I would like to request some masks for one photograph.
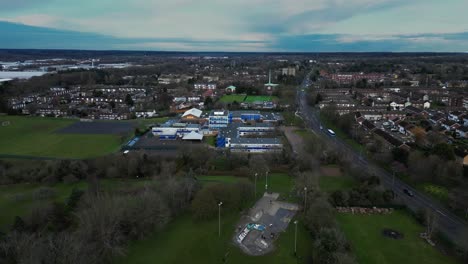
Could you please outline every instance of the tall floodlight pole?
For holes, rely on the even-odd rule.
[[[254,187],[254,196],[256,199],[257,195],[257,186],[256,188],[257,184],[257,179],[258,173],[255,173],[255,178],[254,183],[255,181],[254,185],[255,189]]]
[[[298,220],[294,221],[295,227],[295,233],[294,248],[294,255],[297,256],[297,227],[298,221],[296,221]]]
[[[304,212],[306,212],[307,204],[307,187],[304,187]]]
[[[219,211],[218,209],[218,230],[219,236],[220,238],[221,232],[221,223],[220,219],[221,215],[221,207],[223,203],[221,202],[219,202],[218,207]]]

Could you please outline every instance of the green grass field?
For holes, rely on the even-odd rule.
[[[13,222],[15,216],[19,216],[23,217],[28,215],[32,209],[45,203],[53,201],[66,202],[66,201],[74,188],[83,190],[87,189],[88,185],[85,181],[69,184],[61,183],[50,186],[48,186],[55,190],[56,195],[52,199],[39,200],[35,199],[33,193],[38,189],[47,185],[33,184],[20,184],[0,186],[0,210],[1,214],[0,221],[0,230],[5,229]],[[144,184],[148,182],[148,180],[111,180],[105,179],[100,181],[101,187],[105,189],[116,189]]]
[[[214,219],[209,221],[198,222],[194,222],[191,217],[187,215],[180,217],[172,223],[165,230],[160,233],[155,233],[147,239],[132,243],[129,248],[127,256],[116,260],[116,263],[132,263],[136,264],[151,263],[163,263],[168,264],[175,263],[222,263],[223,257],[225,257],[228,263],[282,263],[289,264],[304,263],[304,261],[299,261],[293,256],[294,242],[294,226],[290,225],[286,232],[280,235],[278,240],[275,244],[277,248],[274,252],[265,256],[255,257],[248,256],[244,254],[231,242],[236,228],[236,224],[240,217],[240,213],[224,213],[221,218],[222,226],[221,224],[222,235],[218,238],[218,220]],[[309,252],[312,242],[309,235],[300,224],[298,227],[298,256],[306,256]]]
[[[138,128],[143,129],[147,127],[148,126],[156,124],[160,124],[164,123],[169,120],[169,117],[158,117],[154,118],[142,118],[134,120],[126,120],[121,122],[134,122],[137,124]]]
[[[348,190],[356,186],[356,183],[353,178],[346,176],[333,177],[321,176],[319,179],[319,186],[322,191],[331,193],[338,190]]]
[[[72,124],[77,120],[50,118],[10,116],[0,116],[0,122],[6,121],[10,121],[10,125],[0,127],[0,155],[13,155],[43,157],[64,158],[89,158],[104,155],[118,150],[122,142],[118,135],[113,135],[62,134],[54,132]]]
[[[246,95],[225,95],[221,97],[219,101],[222,103],[233,103],[235,101],[239,103],[242,103],[246,97]]]
[[[231,242],[236,230],[236,224],[241,217],[240,212],[223,212],[221,219],[221,237],[218,237],[218,222],[217,218],[207,221],[197,222],[193,220],[189,214],[179,217],[162,232],[152,234],[146,239],[131,243],[126,256],[116,260],[116,263],[213,263],[222,263],[224,257],[227,263],[282,263],[287,264],[304,263],[312,247],[311,237],[302,225],[298,224],[298,256],[302,256],[299,260],[293,256],[294,242],[294,225],[290,225],[285,233],[282,233],[275,243],[276,249],[271,253],[265,256],[253,257],[244,254]],[[293,183],[292,179],[287,174],[270,174],[269,179],[269,189],[285,195],[289,194]],[[204,183],[217,182],[232,183],[243,178],[228,176],[203,176],[198,178]],[[257,184],[258,196],[264,191],[265,175],[258,177]]]
[[[389,215],[367,215],[337,214],[337,220],[341,228],[352,245],[352,249],[357,258],[358,262],[362,264],[383,264],[406,263],[441,264],[452,263],[457,263],[452,258],[445,256],[428,244],[419,238],[419,234],[424,231],[422,227],[416,223],[413,218],[402,211],[396,211]],[[403,233],[404,239],[397,240],[384,237],[381,233],[384,228],[390,228]]]
[[[278,101],[278,98],[275,96],[247,96],[244,101],[244,102],[249,103],[257,102],[257,101],[261,102],[265,102]]]
[[[292,178],[286,174],[282,173],[270,173],[268,176],[268,192],[276,192],[280,194],[280,200],[285,200],[292,201],[293,197],[292,195],[293,187],[294,182]],[[258,175],[257,180],[257,193],[258,199],[265,192],[265,188],[266,180],[265,174],[261,174],[263,175]]]
[[[211,146],[216,147],[216,137],[214,136],[205,136],[204,139],[205,143]]]
[[[245,102],[247,103],[251,103],[259,101],[261,102],[265,102],[265,101],[269,102],[274,101],[278,101],[279,99],[275,96],[255,96],[237,95],[225,95],[220,98],[219,102],[224,103],[232,103],[235,101],[239,103]]]
[[[213,176],[209,175],[211,176],[200,176],[196,178],[201,181],[203,184],[220,183],[235,183],[241,180],[243,178],[232,176]]]
[[[447,188],[442,186],[437,185],[428,183],[417,185],[417,189],[442,202],[443,203],[447,204],[449,199],[448,194],[449,196],[449,192]]]

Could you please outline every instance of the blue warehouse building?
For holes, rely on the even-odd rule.
[[[217,111],[212,111],[209,116],[208,121],[208,125],[210,130],[217,130],[219,129],[228,127],[228,125],[232,123],[232,114],[225,110],[219,110]]]
[[[179,137],[181,138],[190,133],[193,132],[199,133],[200,131],[200,125],[198,124],[176,123],[171,120],[158,127],[154,127],[152,128],[152,132],[154,136],[158,136],[160,140],[174,140],[178,138]]]
[[[236,152],[254,152],[258,153],[267,152],[275,152],[283,150],[283,145],[280,139],[275,137],[275,128],[272,124],[266,123],[247,124],[241,123],[233,123],[220,130],[216,142],[216,146],[219,148],[228,148]]]

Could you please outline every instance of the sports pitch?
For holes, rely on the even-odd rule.
[[[69,119],[48,118],[34,117],[8,116],[0,116],[0,156],[22,156],[33,157],[56,158],[74,158],[78,159],[95,157],[111,153],[119,150],[120,146],[128,137],[131,133],[115,135],[110,129],[109,134],[97,133],[81,133],[89,130],[77,131],[69,130],[67,134],[59,131],[69,127],[73,128],[80,121]],[[134,124],[129,123],[130,127]]]
[[[246,95],[225,95],[220,98],[220,102],[225,103],[230,103],[237,102],[239,103],[244,102]]]
[[[237,95],[223,95],[225,96],[221,97],[220,102],[225,103],[231,103],[236,102],[240,103],[244,102],[248,103],[259,102],[265,102],[278,101],[278,98],[275,96],[255,96]]]

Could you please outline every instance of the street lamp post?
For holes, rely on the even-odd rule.
[[[268,175],[269,171],[267,169],[266,173],[266,177],[265,188],[265,192],[269,193],[268,192]]]
[[[297,227],[298,221],[296,221],[298,220],[294,221],[295,227],[295,233],[294,248],[294,255],[297,256]]]
[[[255,182],[254,186],[255,184],[254,188],[255,186],[254,191],[254,196],[256,199],[257,195],[257,186],[256,188],[257,184],[257,179],[258,173],[255,173],[255,179],[254,182]]]
[[[219,211],[218,209],[218,228],[219,238],[221,234],[221,224],[220,220],[221,214],[221,205],[224,203],[220,202],[219,201],[218,207]]]
[[[307,187],[304,187],[304,212],[306,212],[307,204]]]

